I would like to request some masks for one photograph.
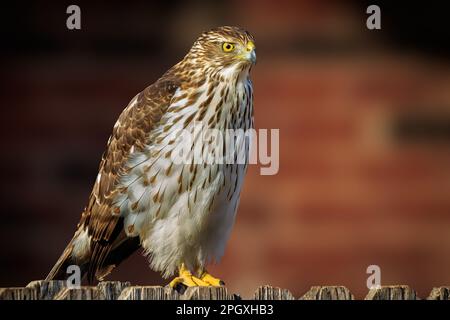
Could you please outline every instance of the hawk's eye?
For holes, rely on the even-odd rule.
[[[232,52],[234,50],[235,46],[233,43],[225,42],[224,42],[222,46],[223,51],[226,52]]]

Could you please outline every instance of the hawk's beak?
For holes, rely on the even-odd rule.
[[[245,58],[249,61],[251,61],[254,65],[256,62],[256,49],[255,44],[251,41],[250,40],[247,44],[245,51],[246,51]]]

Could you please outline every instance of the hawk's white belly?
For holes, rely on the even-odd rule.
[[[135,152],[128,163],[129,171],[120,182],[124,190],[114,201],[120,209],[120,213],[125,219],[124,228],[128,236],[140,236],[143,247],[149,255],[152,269],[163,272],[166,277],[172,275],[182,262],[193,271],[222,257],[234,221],[242,184],[247,164],[190,164],[192,162],[177,164],[172,161],[172,152],[182,144],[189,149],[196,143],[200,142],[198,134],[191,142],[185,139],[176,140],[174,134],[184,128],[187,132],[195,132],[194,120],[186,126],[186,119],[195,119],[199,112],[199,106],[207,97],[207,88],[205,84],[198,99],[191,105],[187,105],[188,98],[175,101],[163,116],[160,126],[154,129],[150,135],[151,144],[142,152]],[[249,129],[252,125],[251,111],[246,109],[252,108],[250,81],[245,77],[233,88],[229,88],[227,96],[221,96],[222,86],[226,86],[228,82],[220,82],[200,123],[207,125],[210,118],[216,116],[218,120],[216,126],[223,132],[228,128]],[[234,142],[236,150],[242,149],[248,156],[248,146],[242,138]],[[231,146],[224,140],[211,143],[222,149],[223,143],[228,151]],[[216,106],[221,103],[222,112],[217,117]],[[177,92],[174,98],[182,94]]]

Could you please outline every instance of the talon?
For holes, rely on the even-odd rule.
[[[182,283],[178,283],[172,288],[180,294],[182,294],[186,291],[187,287],[187,286]]]
[[[209,286],[211,285],[207,282],[203,280],[192,275],[192,274],[189,270],[185,268],[184,264],[182,264],[179,269],[179,276],[173,279],[169,284],[169,286],[178,291],[180,287],[180,285],[185,287],[183,291],[188,287],[199,286]]]
[[[223,280],[214,277],[205,270],[202,274],[200,278],[201,278],[201,280],[209,284],[209,285],[217,287],[224,286],[225,284]]]

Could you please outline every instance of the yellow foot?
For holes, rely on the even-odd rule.
[[[179,276],[173,279],[169,284],[169,286],[175,289],[176,289],[183,285],[187,287],[198,286],[210,286],[210,284],[203,280],[197,277],[193,276],[191,272],[190,271],[186,269],[184,265],[182,265],[179,269]]]
[[[202,274],[200,278],[203,281],[211,286],[213,286],[217,287],[225,285],[225,284],[223,281],[219,279],[214,277],[205,270]]]

